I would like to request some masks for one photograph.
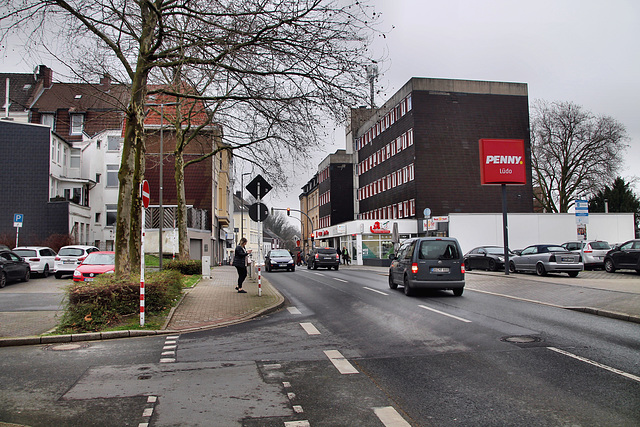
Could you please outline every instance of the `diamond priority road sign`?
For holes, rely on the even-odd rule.
[[[261,199],[273,188],[261,175],[257,175],[245,188],[257,199]]]

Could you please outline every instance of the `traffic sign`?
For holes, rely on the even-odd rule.
[[[14,227],[18,228],[23,226],[23,221],[24,217],[23,214],[14,214]]]
[[[257,199],[261,199],[273,188],[261,175],[257,175],[245,188]]]
[[[150,188],[149,184],[147,180],[144,180],[142,184],[142,200],[144,208],[148,208],[150,200]]]
[[[252,220],[257,222],[261,222],[265,220],[269,213],[269,211],[266,205],[262,203],[253,203],[249,208],[249,215]],[[258,217],[258,213],[260,214]]]

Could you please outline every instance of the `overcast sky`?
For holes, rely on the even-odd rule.
[[[382,64],[378,87],[383,91],[376,97],[376,104],[381,105],[412,77],[425,77],[516,82],[528,84],[530,103],[539,98],[549,101],[571,101],[598,115],[609,115],[625,125],[630,138],[626,161],[622,174],[627,180],[640,174],[640,0],[439,0],[372,0],[371,2],[382,15],[381,28],[387,35],[376,42],[377,54],[386,56],[387,62]],[[313,175],[313,170],[296,171],[295,183],[289,193],[274,194],[265,200],[269,206],[298,208],[300,189]],[[0,67],[7,72],[32,72],[34,64],[22,64],[15,49],[4,49]],[[316,154],[318,162],[335,150],[344,147],[344,130],[339,128],[334,139],[327,142],[326,152]],[[636,194],[640,194],[640,183],[635,183]]]

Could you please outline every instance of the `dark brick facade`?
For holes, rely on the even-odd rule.
[[[19,230],[19,245],[41,245],[51,234],[69,234],[69,202],[49,202],[49,175],[50,131],[48,127],[37,126],[7,121],[0,121],[0,198],[0,237],[4,240],[15,243],[16,228],[13,227],[14,214],[19,213],[24,215],[23,227]]]
[[[521,139],[525,141],[525,161],[527,169],[527,184],[523,186],[507,186],[508,212],[533,212],[533,195],[531,181],[531,153],[530,149],[528,99],[525,85],[482,82],[468,82],[471,92],[460,92],[449,90],[415,90],[416,85],[424,89],[424,84],[413,81],[426,79],[413,79],[403,88],[404,92],[390,101],[387,109],[381,108],[376,118],[383,117],[400,97],[411,95],[412,109],[358,151],[358,161],[365,159],[408,130],[413,128],[413,144],[360,175],[360,188],[414,162],[415,175],[414,180],[360,200],[360,212],[366,212],[415,198],[415,217],[420,219],[425,208],[430,208],[434,217],[454,213],[493,213],[502,212],[501,187],[480,185],[479,138],[498,138]],[[430,79],[437,86],[451,82],[464,86],[467,82]],[[371,119],[354,135],[359,138],[376,119]],[[502,89],[502,94],[477,90],[478,86]]]

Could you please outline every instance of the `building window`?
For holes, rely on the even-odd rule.
[[[70,162],[70,167],[73,168],[79,169],[80,168],[81,154],[81,150],[79,149],[71,149]]]
[[[107,150],[110,151],[119,151],[121,138],[117,136],[107,136]]]
[[[55,127],[54,114],[42,114],[41,117],[41,124],[45,125],[49,127],[53,130],[55,130],[54,125]]]
[[[73,135],[79,135],[83,133],[84,115],[82,114],[71,114],[71,129],[70,134]]]
[[[107,179],[106,186],[109,187],[118,187],[119,183],[118,178],[118,165],[107,165]]]
[[[117,204],[107,204],[106,206],[105,204],[106,210],[106,226],[115,226],[117,218]]]
[[[101,213],[96,213],[95,216],[95,222],[99,224],[101,219]]]

